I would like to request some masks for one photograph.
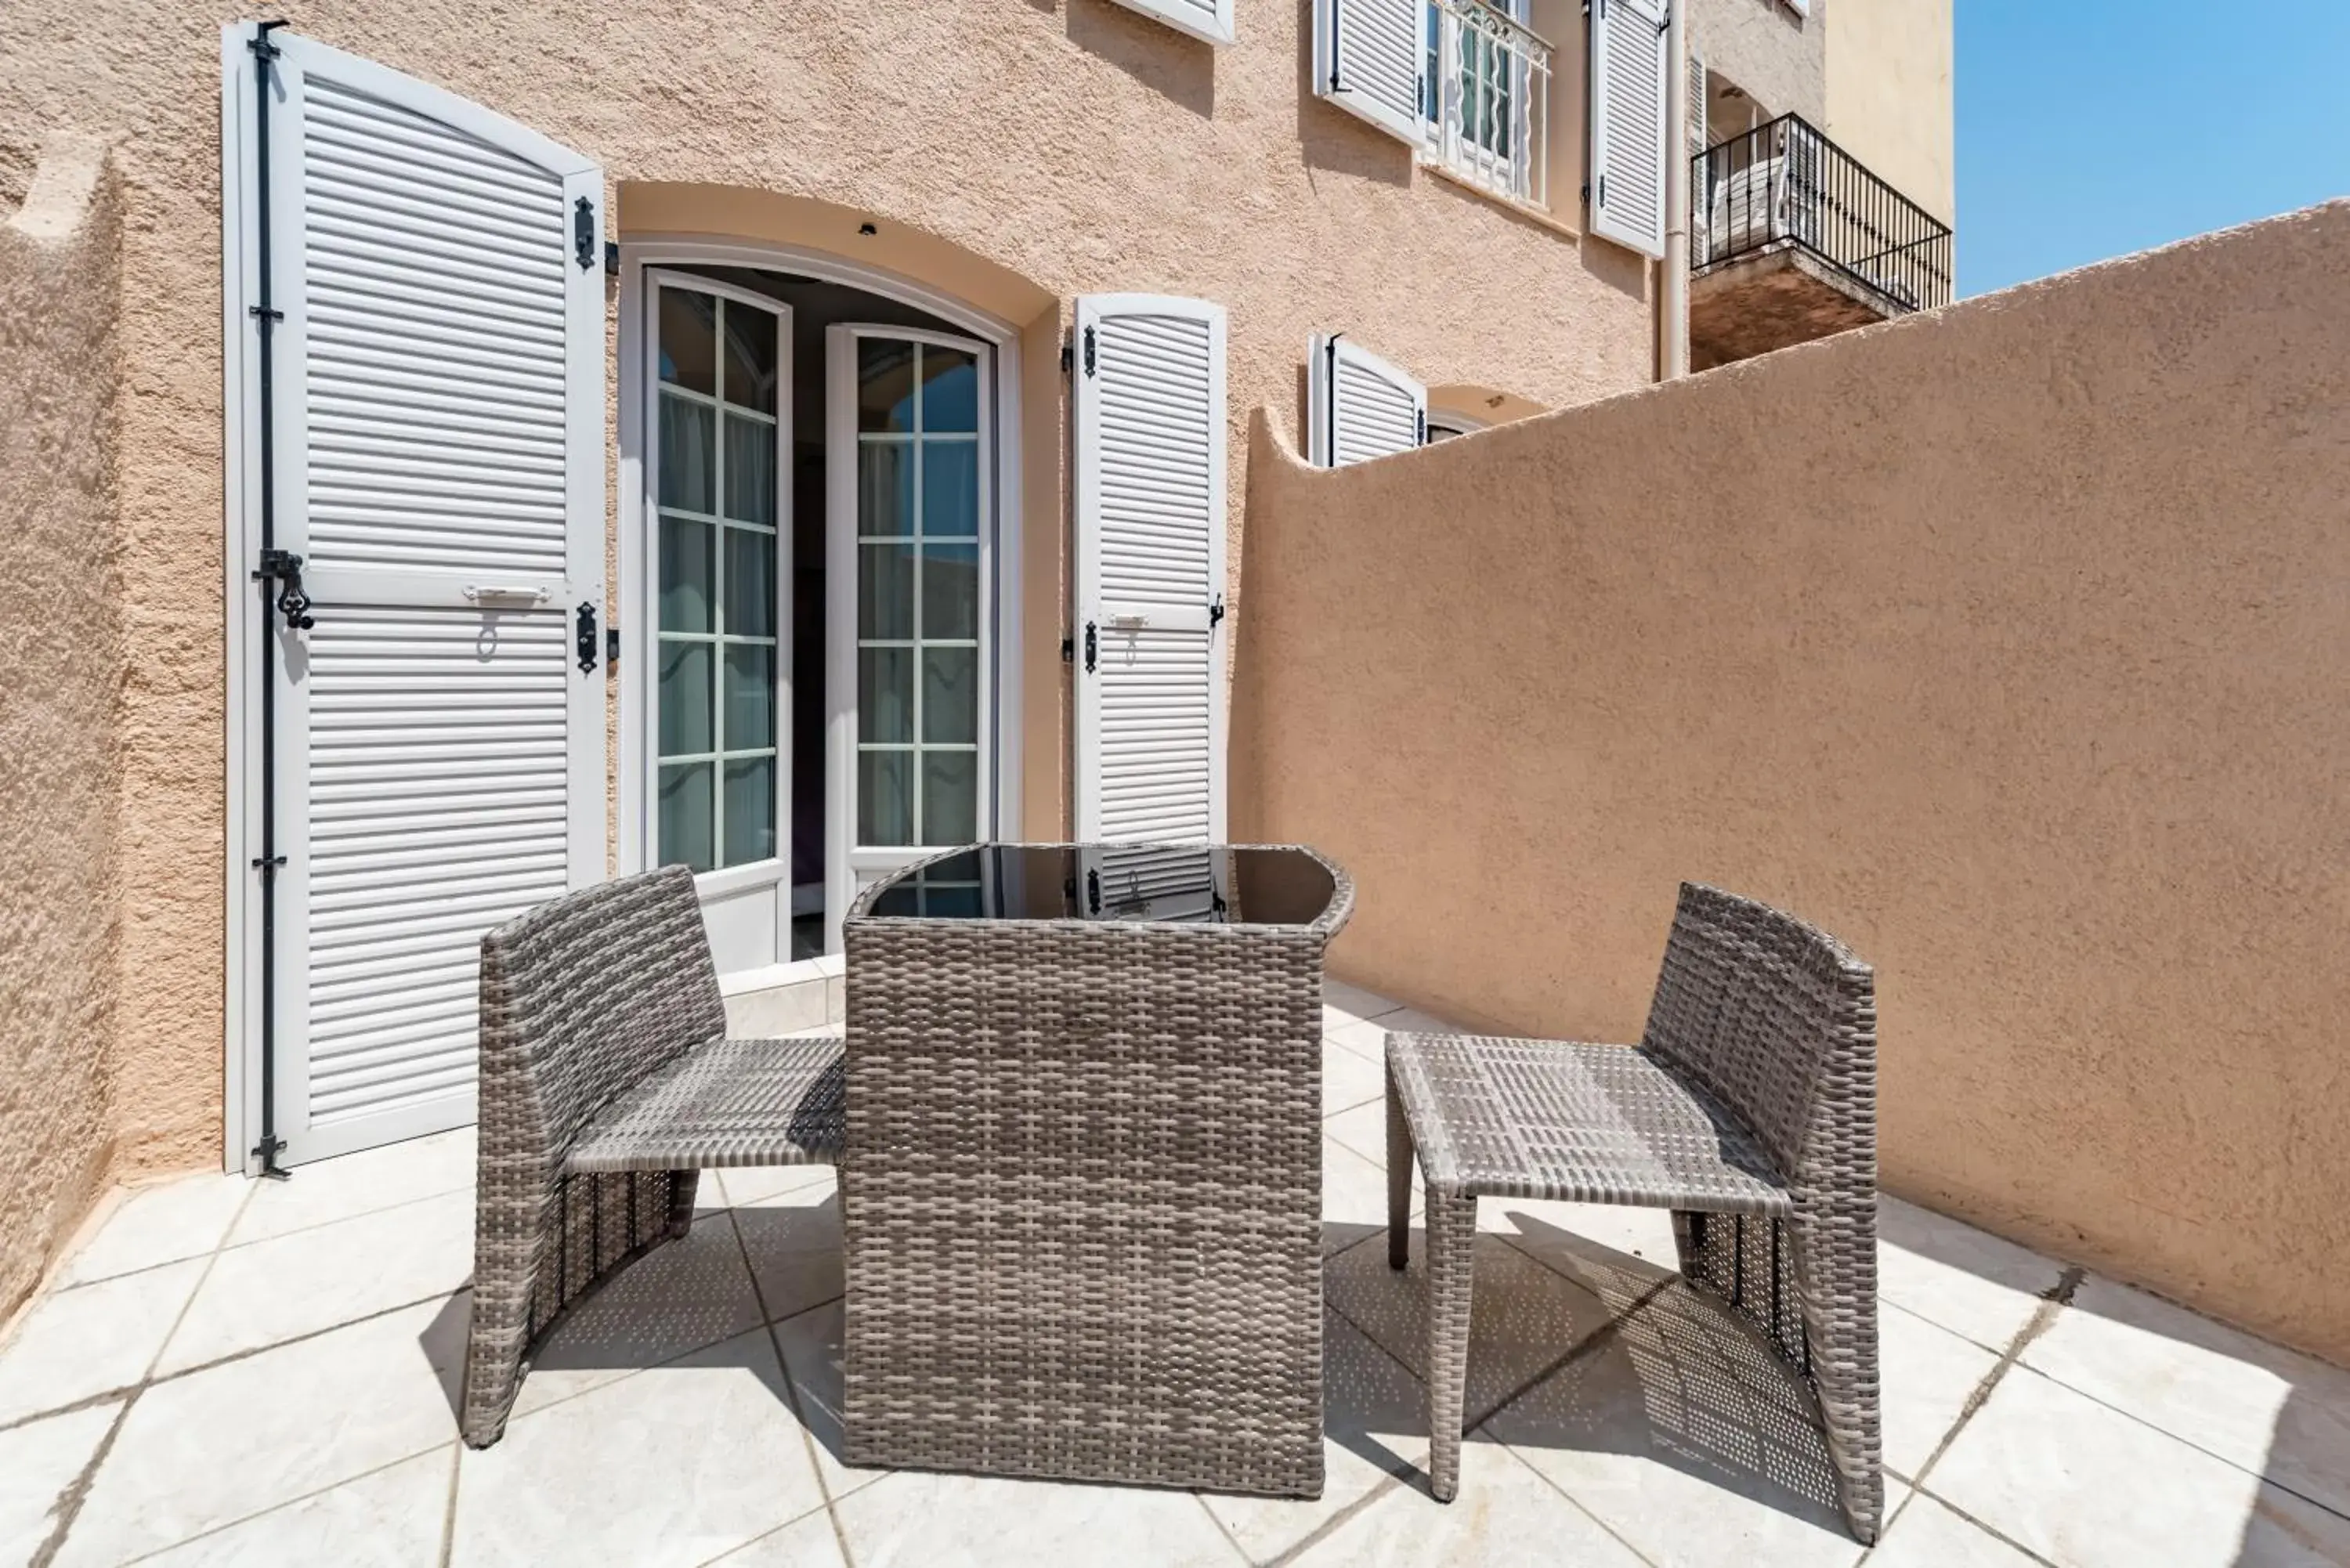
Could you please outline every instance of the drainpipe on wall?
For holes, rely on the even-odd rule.
[[[1679,379],[1689,374],[1690,198],[1689,93],[1689,43],[1686,14],[1692,0],[1670,0],[1667,19],[1666,144],[1666,234],[1661,270],[1659,318],[1660,380]]]

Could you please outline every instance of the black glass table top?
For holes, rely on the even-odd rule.
[[[877,890],[867,911],[870,917],[986,919],[1306,925],[1324,914],[1336,893],[1331,871],[1311,855],[1285,848],[1114,844],[1074,846],[991,844],[976,846],[928,865],[898,872]]]

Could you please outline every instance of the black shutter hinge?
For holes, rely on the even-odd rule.
[[[1097,659],[1097,638],[1096,623],[1088,622],[1085,629],[1085,670],[1089,673],[1096,671]]]
[[[1425,446],[1429,440],[1427,413],[1423,409],[1416,411],[1416,426],[1417,444]]]
[[[578,667],[583,673],[592,672],[597,666],[599,644],[595,607],[591,601],[581,601],[576,611],[577,635],[577,651]]]
[[[1088,325],[1083,334],[1083,361],[1085,374],[1089,378],[1096,376],[1097,369],[1097,333],[1094,327]]]
[[[1211,629],[1222,622],[1227,613],[1222,595],[1219,594],[1215,597],[1209,607],[1208,615]]]
[[[616,627],[607,628],[605,635],[605,656],[608,666],[617,669],[620,659],[620,630]]]
[[[252,577],[257,581],[273,581],[282,585],[275,606],[284,616],[289,629],[307,630],[316,624],[310,612],[313,603],[303,589],[300,575],[305,559],[300,555],[276,548],[262,550],[259,564]]]
[[[607,275],[617,277],[621,274],[620,248],[618,242],[607,240],[604,248],[604,269]]]
[[[1073,372],[1075,350],[1073,343],[1066,340],[1061,347],[1059,356],[1059,365],[1061,372],[1066,378]]]
[[[1074,663],[1074,638],[1066,635],[1060,643],[1060,656],[1064,664]]]
[[[588,197],[583,196],[577,199],[574,214],[574,247],[577,264],[583,271],[591,270],[597,259],[595,211]]]

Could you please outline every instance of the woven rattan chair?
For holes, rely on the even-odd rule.
[[[1701,886],[1684,884],[1644,1038],[1638,1047],[1433,1034],[1387,1036],[1390,1263],[1407,1266],[1410,1165],[1416,1149],[1426,1186],[1432,1492],[1449,1501],[1458,1489],[1477,1199],[1491,1196],[1670,1208],[1682,1275],[1730,1302],[1814,1388],[1845,1515],[1861,1542],[1875,1541],[1882,1514],[1876,1293],[1875,1001],[1872,971],[1833,939],[1771,908]]]
[[[841,1043],[837,1039],[732,1041],[691,873],[673,867],[599,885],[549,902],[485,934],[482,944],[476,1254],[462,1420],[464,1440],[479,1449],[499,1438],[525,1375],[529,1349],[567,1308],[653,1247],[688,1233],[701,1168],[837,1162],[842,1140]]]

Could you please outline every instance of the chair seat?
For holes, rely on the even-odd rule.
[[[1390,1074],[1428,1183],[1448,1197],[1499,1196],[1778,1215],[1791,1212],[1791,1194],[1752,1138],[1732,1117],[1638,1048],[1619,1045],[1458,1035],[1392,1033],[1386,1038]]]
[[[566,1170],[573,1174],[837,1162],[844,1137],[842,1040],[829,1036],[757,1040],[714,1039],[691,1050],[615,1100],[584,1130],[567,1158]]]

